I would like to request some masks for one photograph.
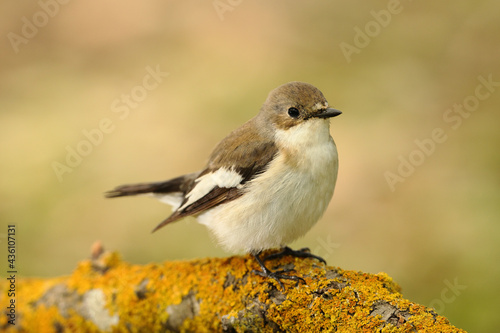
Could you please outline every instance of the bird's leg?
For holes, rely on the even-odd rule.
[[[313,254],[311,254],[309,248],[304,248],[297,250],[293,250],[286,246],[284,247],[283,247],[281,251],[276,253],[271,254],[263,258],[263,261],[266,261],[275,259],[280,258],[284,256],[289,256],[305,258],[313,258],[318,260],[325,264],[326,264],[326,261],[322,258]]]
[[[267,268],[262,261],[259,256],[261,252],[256,254],[254,253],[252,254],[255,258],[261,267],[262,271],[252,270],[252,273],[267,278],[271,278],[277,281],[283,290],[285,290],[284,286],[280,279],[295,280],[297,284],[301,281],[305,283],[304,279],[297,276],[294,276],[282,274],[293,270],[293,269],[280,270],[274,272]]]

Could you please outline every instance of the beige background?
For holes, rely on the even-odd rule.
[[[211,256],[228,256],[211,239],[205,228],[189,218],[150,235],[152,228],[170,213],[169,207],[148,198],[105,200],[101,193],[122,183],[161,180],[201,168],[215,143],[255,114],[271,89],[287,81],[302,80],[318,86],[332,105],[345,112],[331,123],[341,158],[337,190],[324,218],[293,247],[308,246],[331,264],[346,269],[389,273],[402,287],[405,298],[434,307],[459,327],[475,332],[495,332],[499,325],[498,306],[500,273],[499,220],[499,127],[500,85],[483,86],[478,76],[500,83],[500,26],[498,1],[349,1],[223,1],[70,1],[64,4],[51,0],[23,4],[3,1],[0,5],[0,156],[1,236],[5,246],[6,224],[16,224],[19,272],[23,276],[53,276],[69,274],[79,260],[88,257],[91,244],[100,239],[106,248],[120,252],[126,260],[137,264]],[[54,163],[66,164],[68,149],[79,148],[88,154],[69,172],[57,175],[53,168]],[[169,73],[154,89],[147,68]],[[385,177],[387,172],[398,174],[398,169],[405,176],[391,188]],[[123,108],[122,95],[134,93],[137,104]],[[462,115],[447,110],[465,102],[469,103]],[[342,50],[347,44],[358,49],[347,57]],[[84,131],[97,135],[90,147]],[[99,137],[94,130],[101,125],[108,132]],[[399,166],[410,158],[417,167]],[[3,275],[5,261],[0,254]],[[420,150],[415,140],[425,145]]]

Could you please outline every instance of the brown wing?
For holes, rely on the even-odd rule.
[[[244,194],[244,185],[250,180],[261,174],[277,154],[277,148],[273,142],[255,131],[249,130],[249,122],[233,132],[221,142],[215,149],[210,158],[207,168],[198,175],[198,178],[224,167],[238,173],[242,179],[238,186],[232,187],[223,187],[215,186],[203,196],[199,199],[187,206],[183,207],[189,198],[185,198],[179,209],[157,226],[153,231],[154,232],[167,224],[187,216],[195,215],[221,204],[228,202],[237,198]],[[196,180],[192,182],[191,187],[186,193],[192,192],[198,184]]]

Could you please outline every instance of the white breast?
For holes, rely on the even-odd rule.
[[[318,220],[324,212],[333,194],[337,176],[338,162],[336,146],[329,133],[329,121],[321,119],[312,119],[302,124],[276,133],[276,141],[280,149],[278,155],[271,163],[264,173],[246,184],[245,193],[240,198],[214,208],[200,215],[197,220],[212,230],[222,246],[231,251],[254,252],[270,248],[281,247],[304,235]]]

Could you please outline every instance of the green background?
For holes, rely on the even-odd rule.
[[[17,262],[21,277],[69,275],[79,261],[89,256],[92,243],[99,239],[107,249],[120,252],[127,261],[138,264],[212,256],[229,256],[213,242],[205,228],[189,218],[151,235],[152,228],[170,213],[169,207],[147,198],[104,199],[102,193],[118,184],[166,179],[202,168],[213,146],[233,129],[255,115],[270,90],[292,79],[311,83],[321,89],[331,105],[345,112],[332,120],[332,134],[339,149],[340,167],[336,193],[325,215],[311,231],[291,247],[307,246],[334,266],[375,273],[384,271],[402,286],[405,298],[433,307],[458,327],[475,332],[496,332],[499,326],[498,301],[500,295],[499,198],[500,173],[499,126],[500,86],[483,87],[478,76],[500,83],[500,3],[493,1],[273,1],[81,1],[76,0],[55,6],[55,0],[28,3],[4,2],[0,5],[0,182],[0,239],[4,245],[8,224],[17,224]],[[115,110],[123,94],[140,93],[148,67],[170,73],[128,110],[127,118]],[[66,165],[67,149],[87,148],[87,155],[59,179],[53,169],[54,162]],[[92,132],[104,120],[113,128],[88,147],[84,131]],[[386,176],[404,174],[391,188]],[[469,111],[449,113],[465,102]],[[346,45],[357,49],[346,55]],[[37,23],[36,32],[25,22]],[[3,275],[6,260],[0,259]],[[402,165],[410,159],[415,166]]]

